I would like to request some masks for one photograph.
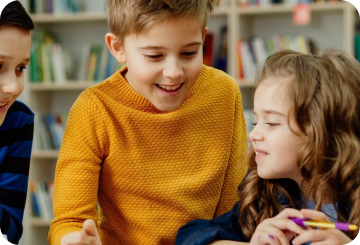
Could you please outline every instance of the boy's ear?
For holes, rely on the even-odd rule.
[[[206,27],[203,32],[202,35],[202,39],[203,43],[204,43],[207,31],[208,31],[208,28]]]
[[[107,33],[105,36],[105,41],[111,53],[114,57],[119,63],[126,63],[126,59],[125,54],[123,48],[123,46],[118,39],[118,38],[115,34],[111,33]]]

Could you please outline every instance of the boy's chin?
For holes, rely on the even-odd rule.
[[[161,104],[153,103],[154,106],[159,110],[165,112],[170,112],[175,110],[179,107],[181,103],[166,104],[162,103]]]

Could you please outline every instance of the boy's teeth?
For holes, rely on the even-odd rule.
[[[1,104],[3,103],[0,103],[0,107],[2,107],[6,105],[7,105],[7,103]]]
[[[171,91],[178,89],[181,85],[182,84],[180,84],[176,86],[171,86],[161,85],[159,84],[158,86],[163,89]]]
[[[255,152],[257,156],[258,155],[265,155],[267,153],[261,152]]]

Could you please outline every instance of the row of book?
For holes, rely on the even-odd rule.
[[[72,13],[76,13],[84,10],[84,4],[82,1],[76,0],[29,0],[30,13],[35,14],[45,14],[43,13],[52,14],[59,14]]]
[[[71,77],[75,77],[75,80],[83,82],[85,81],[96,82],[103,81],[125,65],[124,64],[120,64],[111,54],[109,50],[105,44],[94,44],[84,45],[80,62],[78,74],[72,75],[74,67],[70,65],[64,65],[73,62],[73,57],[67,52],[62,47],[56,40],[53,34],[47,31],[37,30],[33,36],[32,48],[30,65],[30,82],[35,83],[45,82],[46,83],[66,83]]]
[[[275,35],[275,36],[269,38],[265,38],[255,37],[248,39],[239,39],[237,45],[237,49],[239,76],[240,80],[253,81],[258,70],[263,64],[268,56],[279,50],[288,49],[294,50],[303,53],[308,54],[312,54],[317,53],[315,43],[310,39],[308,39],[303,36],[279,36]]]
[[[90,45],[84,45],[80,63],[80,67],[77,80],[80,81],[93,81],[98,82],[104,80],[120,69],[125,65],[120,63],[113,57],[108,48],[105,44],[94,44]]]
[[[67,76],[64,64],[64,55],[62,47],[56,42],[54,36],[50,33],[46,31],[39,31],[34,32],[32,44],[32,48],[30,64],[29,63],[30,69],[30,82],[52,82],[63,83],[67,81]]]
[[[220,7],[225,7],[229,6],[229,0],[213,0],[213,3],[214,7],[218,7],[222,8]]]
[[[34,133],[33,146],[33,150],[50,150],[54,149],[59,150],[61,145],[65,129],[68,113],[66,112],[59,115],[55,115],[51,113],[45,114],[47,115],[36,114],[34,125]]]
[[[290,5],[303,4],[307,4],[315,2],[331,2],[342,1],[340,0],[237,0],[237,2],[238,6],[243,7],[259,6],[266,7],[272,4],[285,4]]]
[[[54,218],[53,209],[53,200],[54,186],[54,182],[51,180],[47,181],[30,181],[29,183],[31,199],[33,216],[41,218],[41,219],[50,221]]]

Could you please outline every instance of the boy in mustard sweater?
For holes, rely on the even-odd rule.
[[[179,0],[175,1],[161,0],[107,0],[107,6],[111,33],[106,34],[105,40],[113,56],[121,63],[127,63],[125,67],[101,83],[85,90],[71,108],[56,170],[54,200],[54,218],[49,233],[49,243],[53,245],[87,244],[91,245],[144,244],[174,244],[177,231],[184,224],[195,219],[210,219],[228,211],[237,200],[237,186],[246,174],[246,133],[240,94],[236,81],[223,72],[203,65],[202,46],[205,38],[207,18],[212,9],[212,0]]]

